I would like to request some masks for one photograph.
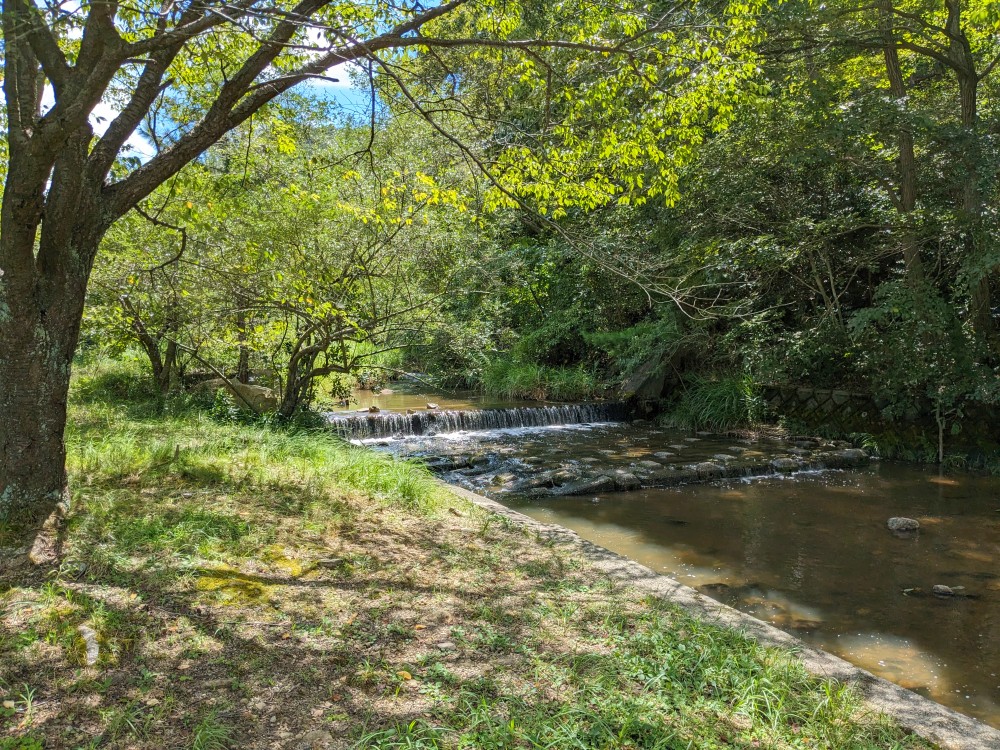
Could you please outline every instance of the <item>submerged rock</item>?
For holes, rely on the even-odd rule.
[[[584,479],[557,487],[553,489],[551,494],[558,496],[566,496],[579,495],[612,491],[615,487],[615,480],[609,476],[603,475],[601,476]]]
[[[771,467],[777,471],[782,472],[790,472],[798,470],[802,466],[801,461],[795,458],[785,457],[774,458],[770,463]]]
[[[704,478],[711,477],[722,476],[725,471],[724,467],[716,463],[710,462],[701,462],[694,466],[694,468],[700,478]]]
[[[556,484],[565,484],[571,482],[579,481],[582,477],[580,471],[570,467],[559,469],[552,474],[552,481]]]
[[[630,472],[620,470],[614,472],[613,477],[616,490],[625,491],[632,491],[640,488],[642,484],[639,478],[634,474]]]
[[[544,472],[528,476],[514,482],[508,488],[510,492],[522,492],[533,489],[544,487],[551,487],[553,484],[553,476],[554,472]]]
[[[890,531],[897,532],[902,532],[915,531],[921,527],[918,520],[905,517],[893,517],[887,520],[887,526]]]

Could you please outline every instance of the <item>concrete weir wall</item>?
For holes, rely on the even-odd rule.
[[[707,621],[742,631],[764,645],[793,650],[807,669],[817,676],[855,685],[870,707],[891,716],[903,727],[937,744],[945,750],[1000,750],[1000,731],[876,676],[833,655],[811,647],[787,633],[703,595],[691,588],[640,564],[580,538],[576,533],[562,526],[541,523],[485,497],[451,485],[446,485],[452,492],[493,513],[503,516],[544,537],[571,546],[595,567],[614,579],[672,602]]]

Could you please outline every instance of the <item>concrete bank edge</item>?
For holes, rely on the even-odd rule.
[[[1000,731],[985,724],[881,678],[838,657],[810,646],[793,636],[771,625],[714,600],[679,582],[625,557],[583,539],[570,529],[554,524],[544,524],[482,495],[442,482],[453,493],[492,513],[505,517],[545,538],[572,546],[591,564],[611,578],[674,603],[705,621],[741,631],[764,645],[793,651],[809,672],[817,676],[854,685],[870,708],[890,716],[906,729],[938,745],[944,750],[1000,750]]]

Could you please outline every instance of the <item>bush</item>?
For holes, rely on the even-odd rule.
[[[496,360],[483,371],[481,378],[481,388],[488,395],[500,398],[567,401],[593,398],[600,391],[600,385],[596,377],[583,367],[548,367],[536,364],[504,360]]]
[[[721,431],[758,424],[764,416],[764,401],[751,378],[747,376],[731,376],[713,379],[698,376],[686,387],[673,411],[667,416],[666,421],[673,426],[691,429],[702,429]]]

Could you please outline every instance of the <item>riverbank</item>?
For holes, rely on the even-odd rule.
[[[569,548],[446,490],[421,468],[340,443],[326,435],[220,423],[182,404],[160,406],[140,396],[127,379],[107,371],[79,377],[74,392],[70,443],[74,498],[61,567],[44,576],[5,540],[0,601],[0,747],[11,748],[487,747],[922,748],[930,746],[867,709],[853,689],[811,677],[789,652],[765,647],[735,631],[705,622],[618,580]]]

